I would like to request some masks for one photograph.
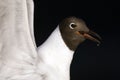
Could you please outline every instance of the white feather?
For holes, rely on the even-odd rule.
[[[46,80],[69,80],[70,76],[69,74],[71,61],[73,56],[73,51],[70,50],[66,45],[63,40],[59,30],[59,26],[58,26],[46,41],[47,42],[45,42],[38,48],[38,52],[39,56],[42,61],[47,67],[47,71],[46,69],[47,77],[50,78]]]
[[[47,41],[38,48],[38,52],[36,49],[37,49],[35,43],[33,31],[33,1],[31,0],[0,0],[0,80],[69,80],[69,70],[71,61],[72,59],[73,53],[74,52],[69,50],[63,41],[60,33],[58,27],[55,30],[52,34],[47,40]]]

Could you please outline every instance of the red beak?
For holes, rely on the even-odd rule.
[[[85,38],[85,39],[89,39],[89,40],[99,43],[97,44],[101,44],[100,39],[101,41],[101,37],[96,33],[92,31],[87,32],[83,32],[79,31],[79,33],[83,35]]]

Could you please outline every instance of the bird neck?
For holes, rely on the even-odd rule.
[[[44,63],[48,66],[49,66],[48,69],[51,68],[52,71],[55,71],[55,75],[56,77],[57,79],[55,80],[69,80],[69,76],[70,66],[73,56],[74,51],[71,51],[66,45],[63,40],[59,30],[59,26],[58,26],[46,41],[38,48],[38,52],[40,57]],[[51,75],[52,75],[50,71],[49,70],[50,74]],[[56,76],[57,74],[59,77]],[[54,80],[53,78],[52,80]],[[61,79],[62,78],[64,79]]]

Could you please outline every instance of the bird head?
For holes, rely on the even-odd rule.
[[[88,39],[97,43],[100,44],[100,41],[101,37],[96,33],[92,31],[88,28],[83,20],[75,17],[71,17],[64,19],[59,25],[60,31],[63,39],[66,44],[69,48],[70,49],[74,51],[76,50],[77,46],[87,39]]]

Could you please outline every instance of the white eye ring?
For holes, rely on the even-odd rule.
[[[70,23],[69,27],[71,28],[69,29],[75,29],[71,26],[76,23]]]

